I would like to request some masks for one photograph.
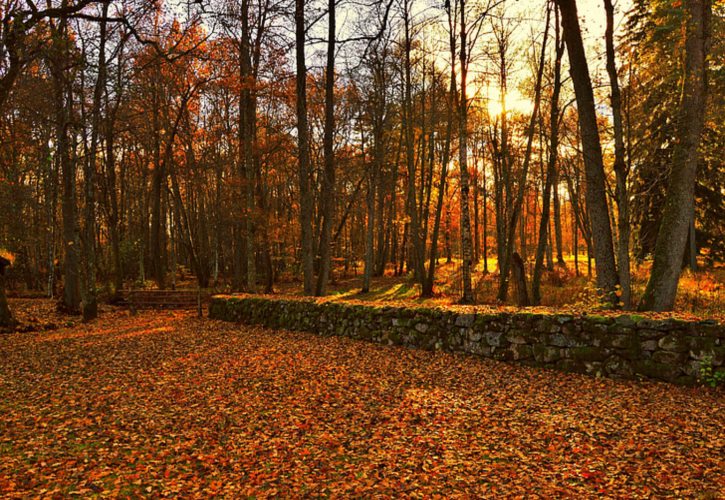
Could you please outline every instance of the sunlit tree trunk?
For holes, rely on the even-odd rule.
[[[460,0],[460,10],[461,14],[460,25],[460,51],[461,81],[459,119],[459,149],[460,187],[459,199],[460,203],[460,227],[462,263],[462,295],[460,302],[466,304],[474,303],[471,270],[473,257],[472,252],[471,230],[469,204],[468,141],[468,118],[467,78],[468,66],[466,21],[465,12],[465,0]]]
[[[447,113],[446,134],[440,173],[434,220],[434,224],[432,232],[429,265],[422,289],[422,297],[432,297],[434,289],[435,271],[438,255],[438,242],[445,195],[447,184],[448,164],[450,160],[451,141],[453,120],[453,110],[456,100],[455,73],[454,66],[452,66],[450,87],[448,99]]]
[[[483,217],[482,224],[482,247],[483,255],[482,253],[483,263],[483,271],[485,274],[489,274],[488,261],[488,209],[487,176],[486,169],[484,167],[482,174]]]
[[[499,281],[498,300],[504,302],[508,296],[509,275],[511,268],[511,260],[514,252],[515,232],[522,209],[525,192],[527,176],[531,158],[536,121],[538,117],[540,103],[543,72],[545,61],[546,48],[549,30],[549,24],[551,9],[547,7],[547,12],[544,36],[542,42],[536,77],[534,104],[527,132],[527,142],[518,189],[508,224],[508,234],[506,238],[505,256],[500,266],[501,272]]]
[[[567,267],[563,256],[563,239],[562,232],[561,209],[561,204],[559,194],[559,173],[557,168],[555,171],[555,176],[553,182],[553,199],[555,239],[556,249],[556,257],[557,265],[564,267]]]
[[[446,120],[446,128],[436,204],[431,242],[429,265],[422,287],[422,297],[431,297],[434,291],[435,271],[438,258],[438,243],[440,232],[441,221],[447,186],[448,165],[450,162],[454,112],[457,102],[456,75],[455,64],[451,64],[450,71],[450,81],[447,99]],[[456,37],[454,25],[454,14],[448,4],[446,11],[449,28],[449,48],[452,62],[456,60]],[[449,231],[446,231],[446,248],[450,237]]]

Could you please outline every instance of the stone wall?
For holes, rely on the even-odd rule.
[[[713,321],[688,322],[670,319],[655,320],[633,315],[615,316],[529,314],[525,312],[486,314],[467,309],[463,312],[437,308],[412,308],[315,301],[306,299],[284,299],[260,296],[217,296],[212,299],[209,309],[209,318],[329,335],[345,336],[384,344],[464,352],[483,357],[575,372],[619,378],[648,378],[683,384],[696,384],[702,358],[710,357],[716,370],[725,371],[725,326]]]

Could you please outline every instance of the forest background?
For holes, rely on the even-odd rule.
[[[552,2],[381,0],[302,1],[266,0],[167,2],[60,0],[43,4],[7,0],[0,9],[0,246],[3,250],[2,322],[12,321],[4,293],[58,297],[62,309],[94,318],[99,300],[120,300],[124,289],[195,287],[214,290],[340,296],[364,299],[672,310],[711,316],[722,312],[723,254],[723,43],[721,2],[660,0]]]

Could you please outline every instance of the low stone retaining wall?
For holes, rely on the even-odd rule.
[[[619,378],[648,378],[689,385],[696,383],[702,360],[707,359],[715,369],[725,371],[725,326],[713,321],[654,320],[632,315],[615,316],[529,314],[524,312],[487,314],[479,312],[463,312],[441,308],[415,308],[363,305],[340,302],[320,302],[304,299],[283,299],[261,296],[214,296],[209,307],[210,318],[327,335],[343,336],[386,344],[464,352],[483,357],[575,372]]]

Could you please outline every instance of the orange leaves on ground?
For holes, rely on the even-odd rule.
[[[723,495],[725,405],[721,393],[652,383],[617,382],[505,364],[458,355],[381,346],[345,339],[246,327],[196,318],[187,313],[146,313],[134,317],[114,311],[92,325],[82,324],[49,332],[0,336],[0,496],[13,498],[32,496],[196,497],[301,496],[366,497],[373,496],[434,498],[531,495],[583,497],[598,495],[619,497]]]

